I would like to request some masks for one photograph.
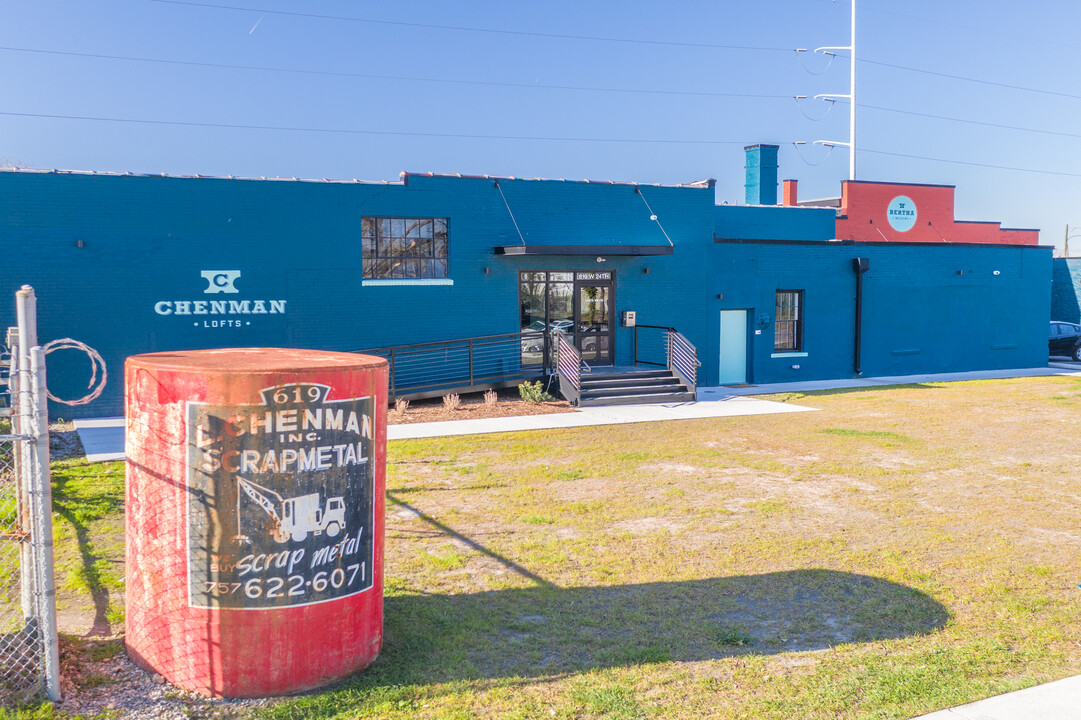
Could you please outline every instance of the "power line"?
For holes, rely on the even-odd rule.
[[[987,127],[1013,130],[1073,138],[1081,138],[1081,134],[1056,131],[987,122],[918,112],[865,104],[861,104],[859,109],[870,109],[907,115]]]
[[[708,145],[750,145],[760,141],[707,140],[699,139],[644,139],[550,136],[497,135],[374,130],[262,125],[234,123],[220,123],[54,114],[8,112],[4,111],[0,116],[136,124],[148,125],[272,131],[305,132],[339,134],[496,140],[614,143]],[[978,167],[1070,177],[1081,177],[1081,173],[1072,173],[947,159],[862,148],[861,152],[897,157]],[[773,141],[768,144],[796,144],[790,141],[783,142]]]
[[[871,12],[895,16],[908,19],[917,20],[922,23],[928,23],[989,34],[1004,37],[1023,40],[1044,45],[1053,45],[1073,49],[1081,49],[1081,45],[1072,44],[1055,41],[1044,36],[1030,36],[1004,32],[980,27],[945,21],[940,19],[902,13],[891,10],[887,10],[870,6],[861,9]]]
[[[168,59],[40,49],[9,46],[0,46],[0,51],[169,65],[265,72],[364,79],[422,82],[444,84],[576,91],[667,95],[697,97],[722,97],[768,99],[790,99],[792,95],[668,90],[655,89],[565,85],[452,79],[315,70],[279,67],[230,64]],[[873,105],[861,104],[861,108],[973,125],[1073,138],[1081,138],[1081,134],[1010,125],[931,114]],[[893,66],[901,69],[918,70],[899,66]]]
[[[546,38],[636,44],[701,48],[792,52],[793,48],[761,46],[733,45],[671,41],[550,33],[449,25],[396,21],[278,10],[219,4],[194,2],[186,0],[150,0],[159,3],[204,8],[228,10],[295,17],[419,28]]]
[[[319,133],[466,139],[583,142],[606,143],[719,145],[752,145],[763,141],[706,140],[692,139],[652,139],[546,136],[495,135],[353,129],[345,128],[321,128],[294,126],[285,126],[146,119],[58,114],[8,112],[0,110],[0,116],[136,124],[168,126]],[[790,144],[787,142],[774,142],[770,144]]]
[[[969,166],[1039,174],[1069,177],[1081,177],[1081,173],[1073,173],[1021,167],[990,164],[915,155],[861,148],[861,152],[898,157]]]
[[[939,77],[960,80],[992,86],[1038,93],[1047,95],[1077,99],[1081,99],[1081,95],[1005,83],[958,75],[894,64],[866,59],[858,60],[859,64],[869,64]]]
[[[331,77],[419,82],[529,89],[544,89],[599,92],[707,97],[726,97],[790,99],[792,95],[770,94],[735,93],[585,86],[450,79],[410,76],[372,74],[265,66],[229,64],[78,52],[27,48],[0,45],[0,51],[4,51],[109,60],[207,68],[282,73]]]
[[[575,40],[715,49],[787,52],[794,52],[795,48],[787,47],[735,45],[654,40],[536,32],[384,20],[291,11],[271,10],[242,6],[195,2],[190,0],[150,0],[156,3],[297,17],[432,29]],[[859,62],[935,76],[983,84],[992,86],[1076,99],[1081,99],[1081,95],[1066,93],[992,81],[860,58]],[[968,26],[958,25],[963,28],[977,30]],[[902,15],[913,18],[917,16]]]

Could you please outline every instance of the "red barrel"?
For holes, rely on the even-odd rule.
[[[382,644],[387,380],[386,360],[357,354],[270,348],[244,348],[139,355],[126,362],[126,644],[133,661],[180,687],[213,696],[258,697],[294,693],[326,684],[367,666],[377,657]]]

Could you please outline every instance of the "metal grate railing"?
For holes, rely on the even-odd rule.
[[[389,397],[423,397],[500,386],[508,386],[545,374],[547,342],[543,332],[513,333],[356,351],[386,358],[389,363]]]
[[[578,350],[560,330],[552,330],[551,335],[556,351],[556,369],[558,374],[560,392],[571,404],[575,405],[579,404],[581,393],[581,380],[582,358]]]
[[[668,358],[668,367],[680,377],[689,387],[692,393],[696,391],[697,379],[697,369],[701,364],[697,358],[697,349],[680,333],[673,329],[668,332],[667,340]]]

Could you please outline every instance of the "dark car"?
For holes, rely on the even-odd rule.
[[[1048,348],[1049,346],[1049,356],[1069,356],[1076,361],[1081,361],[1081,325],[1060,321],[1051,321]]]

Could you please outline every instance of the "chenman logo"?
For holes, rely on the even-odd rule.
[[[239,293],[234,284],[241,274],[241,270],[203,270],[200,275],[208,282],[208,286],[204,293],[206,294],[223,293]]]
[[[217,316],[211,319],[193,320],[194,327],[217,328],[238,328],[252,325],[252,320],[244,316],[267,315],[281,315],[286,313],[286,300],[244,299],[216,300],[164,300],[156,302],[153,307],[156,314],[162,316]],[[235,284],[242,274],[240,270],[203,270],[198,274],[207,284],[203,294],[240,294]]]

